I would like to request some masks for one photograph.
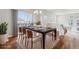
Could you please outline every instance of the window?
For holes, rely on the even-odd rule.
[[[71,18],[68,19],[69,25],[71,28],[71,30],[75,31],[79,31],[79,16],[68,16]]]
[[[18,25],[22,25],[20,26],[24,25],[28,25],[26,24],[31,23],[33,22],[33,19],[32,14],[24,11],[18,11],[18,17],[17,15],[18,19]]]
[[[44,20],[48,20],[48,19],[47,15],[44,15],[43,18]]]

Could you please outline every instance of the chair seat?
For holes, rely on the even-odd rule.
[[[40,34],[40,33],[33,33],[33,37],[43,36]]]
[[[47,35],[52,36],[52,32],[48,33],[47,34]]]
[[[33,37],[33,43],[35,43],[42,40],[42,37],[40,36],[36,36],[38,37]],[[27,39],[28,42],[31,38],[28,38],[30,39]]]
[[[22,35],[24,33],[20,33],[19,31],[18,35]]]

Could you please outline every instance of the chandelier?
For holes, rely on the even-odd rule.
[[[33,13],[38,15],[43,13],[42,12],[41,10],[40,10],[35,10]]]

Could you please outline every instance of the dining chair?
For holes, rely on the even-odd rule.
[[[58,30],[57,32],[57,36],[59,40],[55,46],[52,48],[57,49],[64,49],[66,46],[65,41],[66,43],[65,39],[65,35],[67,33],[67,29],[62,25],[62,26],[64,33],[64,34],[60,35]]]
[[[31,43],[31,48],[33,48],[33,43],[35,43],[39,41],[43,41],[40,39],[42,39],[41,35],[37,35],[37,34],[36,32],[36,36],[34,32],[23,27],[24,28],[20,28],[19,31],[20,33],[21,31],[21,35],[19,36],[23,36],[22,37],[20,41],[22,45],[23,43],[26,49],[27,47],[28,49],[29,43]],[[42,46],[42,45],[41,44],[41,46]]]
[[[19,48],[22,48],[21,44],[22,46],[23,44],[24,36],[23,31],[23,27],[18,27],[18,31],[17,40],[17,44]]]
[[[34,43],[39,42],[37,41],[41,41],[42,37],[40,35],[36,36],[38,35],[33,35],[33,32],[30,30],[25,31],[27,32],[27,48],[30,40],[31,44],[31,48],[33,48]]]
[[[61,38],[64,39],[65,36],[68,30],[67,30],[67,28],[62,25],[61,23],[62,30],[59,33],[62,31],[64,33],[60,35],[60,34],[59,34],[59,38],[61,39]],[[63,31],[62,30],[63,30]]]
[[[64,35],[59,35],[59,32],[57,32],[57,36],[59,40],[55,46],[54,45],[53,49],[65,49],[70,47],[70,45],[68,41],[66,40],[69,40],[68,37],[65,36],[66,32],[67,34],[67,30],[68,29],[64,28]]]
[[[19,27],[18,30],[18,39],[22,39],[23,32],[23,28],[21,27]]]
[[[59,41],[54,45],[53,49],[64,49],[65,48],[65,44],[63,39],[59,39]]]
[[[52,30],[52,32],[46,34],[51,37],[52,37],[52,41],[56,40],[55,39],[55,34]]]

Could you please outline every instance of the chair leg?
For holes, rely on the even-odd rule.
[[[52,31],[52,42],[54,39],[54,33]]]
[[[28,47],[29,41],[27,41],[27,49]]]
[[[41,49],[43,46],[43,40],[41,40]]]
[[[33,39],[31,37],[31,50],[33,47]]]
[[[21,34],[20,36],[21,44],[23,44],[23,35]]]
[[[26,35],[25,38],[25,47],[28,48],[28,43]]]
[[[23,42],[25,38],[24,34],[23,36],[22,34],[22,38],[21,41],[22,39],[22,44],[24,44],[24,42]]]
[[[18,39],[20,39],[20,35],[18,33]]]
[[[22,43],[22,34],[20,34],[19,37],[20,43]]]
[[[25,48],[26,46],[28,50],[28,48],[29,41],[27,40],[30,38],[25,37]]]

